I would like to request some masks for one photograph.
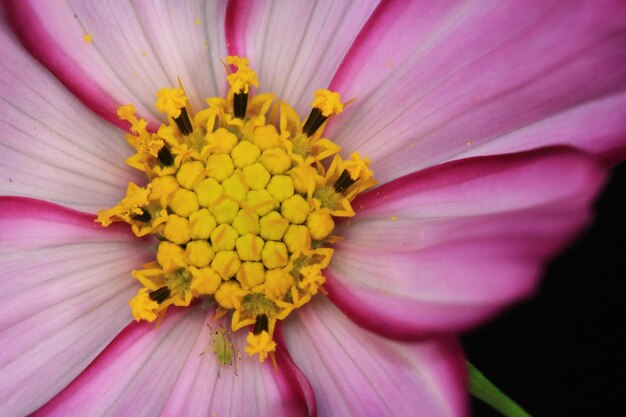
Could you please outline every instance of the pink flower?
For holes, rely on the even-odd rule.
[[[267,2],[260,1],[106,2],[6,0],[3,4],[0,75],[0,193],[0,227],[3,300],[0,304],[0,414],[5,415],[216,415],[360,415],[466,415],[465,362],[454,335],[481,322],[534,291],[544,263],[589,220],[590,205],[604,179],[604,166],[622,160],[626,149],[626,6],[620,1],[510,1],[505,4],[449,1]],[[124,161],[132,152],[122,138],[127,125],[114,116],[118,104],[134,102],[140,115],[158,125],[152,106],[156,90],[184,81],[191,105],[199,107],[204,98],[227,92],[220,58],[230,54],[247,57],[258,72],[262,92],[273,91],[306,116],[313,90],[325,86],[357,101],[330,122],[325,135],[340,143],[346,155],[355,150],[370,158],[379,186],[353,202],[357,217],[337,227],[345,240],[336,244],[325,287],[328,293],[293,313],[278,332],[277,368],[244,355],[230,366],[220,366],[214,354],[202,354],[214,341],[205,321],[214,312],[198,307],[169,311],[160,326],[132,322],[128,302],[138,289],[129,272],[154,258],[155,244],[135,238],[124,226],[102,229],[92,221],[96,212],[121,200],[128,182],[142,180]],[[235,332],[231,346],[245,346],[245,334]]]

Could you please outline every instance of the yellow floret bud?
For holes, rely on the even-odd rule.
[[[242,289],[237,281],[227,281],[221,283],[214,295],[215,300],[222,308],[227,309],[239,309],[243,298],[248,292]]]
[[[237,279],[243,287],[248,289],[256,287],[264,282],[265,274],[265,270],[263,264],[259,262],[243,262],[237,274]]]
[[[283,236],[289,225],[289,221],[284,218],[276,211],[272,211],[260,219],[260,233],[261,237],[267,240],[281,240]]]
[[[307,226],[309,229],[312,238],[316,240],[321,240],[328,236],[333,229],[335,225],[330,213],[330,209],[319,209],[309,214],[307,221]]]
[[[265,243],[265,244],[261,252],[261,258],[263,262],[267,269],[272,269],[276,268],[283,267],[288,264],[289,258],[285,244],[281,242],[269,241]]]
[[[261,252],[265,243],[263,239],[258,236],[249,233],[239,237],[236,241],[236,246],[237,252],[241,260],[248,261],[257,261],[261,260]]]
[[[222,184],[224,188],[225,195],[231,199],[238,202],[244,200],[247,194],[248,190],[248,186],[245,179],[244,175],[238,168],[233,174],[233,175],[225,179]]]
[[[268,213],[278,207],[278,202],[271,196],[267,190],[263,189],[264,190],[252,190],[248,192],[247,199],[246,201],[249,208],[254,211],[257,215],[262,216]]]
[[[290,273],[281,268],[266,270],[265,279],[265,284],[264,286],[266,295],[271,298],[275,298],[282,299],[288,292],[294,282],[293,278]]]
[[[287,230],[283,238],[283,240],[288,248],[289,252],[293,253],[307,249],[311,249],[311,237],[308,228],[304,226],[300,225],[290,225]]]
[[[242,171],[246,181],[247,185],[253,190],[261,190],[265,188],[269,181],[271,176],[264,166],[260,163],[255,163],[248,166],[244,167]]]
[[[232,161],[229,155],[223,154],[218,155],[211,155],[207,158],[206,165],[206,170],[207,176],[215,179],[220,182],[224,180],[233,174],[234,170],[234,166]]]
[[[189,190],[193,190],[195,186],[205,179],[206,175],[204,164],[199,161],[189,161],[182,163],[182,164],[176,176],[176,179],[180,186],[185,188]]]
[[[186,243],[190,240],[189,223],[187,218],[181,217],[177,215],[169,215],[164,227],[163,232],[163,236],[170,241],[176,244],[182,245]]]
[[[213,215],[218,223],[232,223],[237,214],[239,209],[239,205],[235,202],[231,200],[225,199],[218,202],[211,206],[210,210]]]
[[[237,143],[238,139],[236,135],[229,131],[224,128],[219,128],[214,132],[210,133],[206,135],[205,140],[207,144],[206,150],[213,154],[229,154],[233,149]]]
[[[208,207],[224,195],[224,190],[221,184],[220,184],[213,178],[207,178],[196,186],[193,190],[196,192],[199,204],[204,207]]]
[[[208,239],[211,233],[214,229],[216,227],[217,223],[214,217],[210,213],[207,209],[203,208],[193,213],[189,216],[189,226],[191,239]]]
[[[169,201],[173,195],[175,191],[179,189],[179,184],[173,176],[170,175],[166,176],[158,177],[152,180],[151,185],[151,192],[149,197],[151,201],[159,201],[162,206],[166,206]]]
[[[157,253],[157,261],[165,272],[171,272],[186,266],[184,249],[178,245],[167,241],[159,242]]]
[[[265,125],[255,128],[252,137],[252,142],[262,151],[272,148],[276,147],[280,147],[282,144],[279,134],[276,129],[273,125]]]
[[[228,251],[221,251],[216,253],[211,265],[214,270],[219,273],[221,277],[225,280],[227,280],[234,276],[235,276],[241,265],[240,259],[235,251],[230,250]]]
[[[279,148],[272,148],[264,151],[259,159],[259,161],[271,174],[275,175],[282,174],[288,171],[291,166],[291,159],[283,149]]]
[[[241,168],[250,165],[256,162],[260,156],[261,152],[259,148],[255,145],[248,141],[242,141],[234,147],[231,153],[231,157],[236,168]]]
[[[198,201],[196,193],[183,188],[180,188],[174,193],[170,202],[169,207],[177,214],[181,216],[186,217],[190,216],[194,212],[198,211],[199,207]]]
[[[325,89],[318,89],[314,94],[314,99],[310,106],[317,108],[321,111],[323,116],[328,117],[332,115],[340,114],[343,110],[343,105],[341,101],[339,93],[333,92],[329,90]]]
[[[215,228],[211,234],[211,240],[214,251],[233,250],[235,247],[235,242],[239,235],[237,231],[231,226],[227,224],[221,224]]]
[[[190,289],[198,295],[209,295],[214,294],[222,282],[222,280],[219,274],[211,268],[196,268],[192,266],[189,269],[193,277],[191,282]]]
[[[179,117],[181,113],[181,108],[185,107],[187,99],[183,90],[178,88],[169,89],[165,88],[157,91],[157,100],[155,105],[158,111],[162,112],[173,118]]]
[[[276,343],[272,339],[270,335],[267,331],[263,331],[257,335],[249,333],[247,337],[247,341],[248,345],[244,350],[251,356],[258,354],[259,356],[259,361],[262,363],[268,357],[269,353],[276,351]]]
[[[291,177],[284,175],[277,175],[272,177],[267,187],[268,192],[274,197],[277,201],[282,202],[294,195],[293,181]]]
[[[131,309],[132,314],[136,321],[145,320],[151,322],[155,320],[157,316],[157,311],[159,306],[157,302],[150,299],[149,294],[147,288],[141,288],[138,292],[129,302]]]
[[[291,223],[296,224],[300,224],[304,222],[307,218],[310,210],[310,207],[306,200],[299,194],[296,194],[281,203],[281,215],[287,219]]]
[[[209,243],[205,240],[197,240],[189,242],[186,246],[185,254],[188,265],[189,264],[200,268],[208,266],[215,254]]]
[[[232,225],[237,231],[241,236],[248,233],[259,234],[259,218],[255,213],[248,209],[240,209],[237,215],[233,221]]]
[[[259,83],[256,73],[248,67],[248,59],[242,58],[235,56],[227,56],[226,61],[229,65],[234,65],[237,67],[237,71],[228,75],[227,80],[234,94],[238,94],[243,93],[248,94],[250,86],[254,85],[258,87]]]
[[[317,170],[311,166],[306,164],[302,164],[297,166],[290,170],[287,174],[293,179],[295,191],[299,193],[304,194],[313,193],[315,186],[315,179],[320,177]]]

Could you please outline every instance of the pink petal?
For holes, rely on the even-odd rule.
[[[152,1],[103,1],[93,2],[53,0],[44,2],[15,0],[7,2],[7,12],[19,37],[31,53],[45,65],[80,99],[90,108],[109,121],[116,123],[115,110],[119,104],[134,103],[140,114],[158,119],[154,109],[155,95],[159,88],[178,86],[177,77],[181,77],[193,107],[205,106],[204,98],[222,93],[225,86],[225,71],[219,59],[225,55],[223,20],[225,1],[156,2]],[[86,33],[92,36],[92,43],[87,43],[83,37]]]
[[[115,227],[105,230],[96,226],[91,216],[40,201],[20,198],[0,197],[0,266],[3,272],[0,288],[3,298],[0,308],[0,415],[25,415],[36,409],[55,395],[74,379],[132,318],[127,303],[136,291],[136,285],[129,272],[148,260],[146,243],[135,238],[124,229]]]
[[[316,392],[320,416],[410,416],[414,415],[434,417],[439,416],[466,416],[465,364],[461,350],[455,340],[449,338],[410,343],[393,341],[374,334],[356,326],[326,299],[321,297],[309,305],[297,311],[285,326],[286,344],[295,361],[307,376]]]
[[[503,2],[471,2],[441,1],[407,2],[399,0],[382,3],[360,34],[330,85],[347,98],[357,98],[356,102],[335,120],[327,133],[349,152],[356,150],[370,157],[379,182],[383,183],[422,168],[448,160],[462,158],[470,151],[472,155],[510,152],[554,144],[572,144],[613,162],[626,156],[626,50],[624,40],[626,33],[626,4],[621,1],[582,1],[570,2],[550,0],[531,5],[522,0]]]
[[[232,365],[219,365],[211,347],[212,328],[207,327],[207,322],[215,329],[227,325],[223,319],[218,324],[212,320],[214,309],[208,310],[198,307],[187,309],[170,308],[160,326],[148,323],[132,323],[117,337],[86,371],[59,395],[39,411],[36,415],[65,415],[192,416],[257,416],[306,415],[306,404],[299,403],[290,395],[296,387],[286,387],[286,369],[282,365],[277,373],[273,368],[270,361],[262,364],[244,353],[246,330],[232,334],[233,347],[242,358],[234,360]]]
[[[332,301],[362,326],[391,337],[410,339],[435,333],[461,330],[482,321],[511,303],[532,293],[540,276],[544,262],[575,235],[590,217],[590,204],[603,182],[604,174],[589,158],[577,152],[561,148],[548,148],[525,153],[468,159],[451,162],[401,178],[368,193],[354,204],[357,214],[354,220],[341,226],[337,233],[346,239],[336,246],[326,287]]]
[[[99,209],[113,205],[123,197],[128,181],[137,176],[129,167],[125,166],[124,161],[131,153],[131,149],[123,138],[123,132],[112,127],[89,111],[52,76],[49,72],[24,51],[5,25],[0,25],[0,90],[2,105],[0,109],[0,194],[28,196],[48,200],[78,209],[94,212]]]
[[[288,101],[302,116],[308,115],[314,91],[327,87],[332,77],[359,31],[380,1],[376,0],[341,2],[330,0],[310,2],[282,2],[278,3],[255,0],[229,1],[226,18],[226,33],[229,53],[249,57],[252,66],[258,73],[260,84],[259,91],[275,93],[280,99]]]

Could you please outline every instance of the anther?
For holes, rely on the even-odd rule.
[[[159,151],[157,157],[159,161],[162,164],[166,166],[170,166],[174,163],[174,159],[170,151],[167,146],[163,146]]]
[[[313,108],[310,113],[310,114],[305,123],[303,129],[303,133],[308,136],[312,136],[322,125],[326,121],[328,117],[324,116],[323,115],[321,110],[317,108]]]
[[[181,107],[181,115],[173,119],[183,135],[190,135],[193,131],[193,127],[190,120],[188,113],[185,107]]]
[[[256,336],[264,331],[268,331],[269,327],[268,319],[267,315],[263,314],[256,316],[256,320],[253,331],[253,332]]]
[[[166,286],[165,286],[149,293],[149,298],[154,301],[155,301],[159,304],[161,304],[170,297],[171,294],[171,290]]]
[[[243,119],[245,117],[247,108],[248,98],[248,93],[234,93],[234,113],[235,117]]]
[[[349,172],[348,171],[344,169],[339,177],[335,182],[334,184],[334,188],[336,192],[340,193],[344,191],[349,187],[357,181],[353,179],[352,179]]]
[[[140,209],[142,210],[141,214],[134,214],[130,217],[134,220],[140,221],[146,223],[150,221],[152,217],[150,213],[150,212],[143,208]]]

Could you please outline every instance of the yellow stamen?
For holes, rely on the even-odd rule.
[[[343,105],[340,99],[340,95],[338,93],[325,89],[320,89],[315,92],[315,97],[311,105],[312,107],[320,110],[323,116],[328,117],[332,115],[336,115],[343,112]]]
[[[227,79],[232,91],[236,94],[242,93],[246,94],[249,92],[250,86],[259,86],[259,82],[256,73],[248,67],[248,59],[235,56],[227,56],[226,62],[237,67],[237,72],[227,75]]]
[[[259,360],[261,363],[265,361],[270,353],[276,351],[276,344],[270,335],[267,331],[262,331],[260,334],[256,335],[252,333],[248,333],[247,339],[248,345],[244,350],[251,356],[258,354],[259,356]]]

